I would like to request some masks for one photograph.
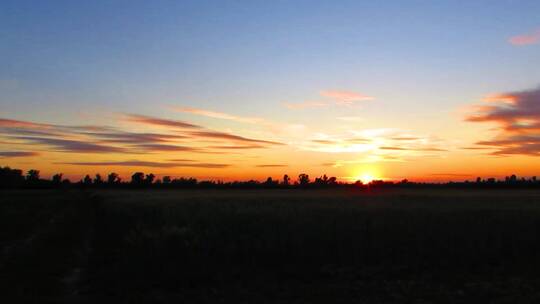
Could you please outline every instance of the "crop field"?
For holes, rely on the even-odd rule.
[[[385,189],[261,190],[33,190],[0,192],[0,297],[23,302],[41,302],[202,303],[537,303],[540,299],[540,190]]]

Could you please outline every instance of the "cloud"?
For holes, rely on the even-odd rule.
[[[351,105],[357,102],[362,101],[372,100],[375,98],[363,94],[351,91],[335,90],[324,90],[319,93],[321,97],[323,97],[330,100],[320,101],[307,101],[295,103],[284,102],[283,105],[289,109],[296,110],[310,108],[320,108],[327,107],[332,105],[336,105],[340,106],[345,105]],[[346,121],[356,121],[362,119],[359,117],[352,116],[350,117],[339,117],[339,119]]]
[[[238,150],[255,149],[264,148],[264,146],[258,145],[222,145],[218,146],[211,146],[205,147],[211,149],[216,149],[221,150],[219,149],[230,150]]]
[[[283,104],[286,108],[290,109],[295,110],[310,108],[317,108],[326,107],[330,105],[331,104],[327,102],[317,101],[306,101],[304,102],[294,103],[290,103],[284,102]]]
[[[15,128],[48,128],[53,127],[53,125],[47,124],[36,123],[24,121],[0,118],[0,127]]]
[[[435,173],[433,174],[429,174],[432,176],[448,176],[461,177],[465,177],[474,176],[470,174],[448,173]]]
[[[337,141],[324,139],[315,139],[311,141],[318,144],[329,145],[333,145],[338,143]]]
[[[122,148],[111,146],[102,145],[94,143],[86,142],[75,140],[59,139],[34,137],[20,136],[15,138],[26,142],[33,143],[37,143],[55,147],[62,152],[87,153],[130,153]]]
[[[245,123],[255,124],[260,123],[265,120],[261,118],[251,117],[243,117],[229,114],[221,112],[218,112],[201,109],[190,107],[186,107],[170,106],[175,111],[208,117],[221,119],[228,120]]]
[[[320,96],[332,99],[339,104],[351,104],[355,102],[362,101],[371,100],[375,98],[359,93],[351,91],[335,90],[326,90],[320,92]]]
[[[508,41],[513,45],[522,46],[534,44],[537,44],[540,40],[540,28],[530,33],[524,34],[511,37]]]
[[[422,138],[411,136],[399,136],[398,137],[394,137],[390,138],[393,140],[400,141],[414,141],[419,140]]]
[[[240,136],[222,132],[212,131],[195,131],[188,133],[191,135],[196,137],[209,138],[223,139],[241,142],[254,143],[266,144],[271,145],[283,145],[283,143],[272,141],[253,139]]]
[[[208,163],[196,163],[162,162],[156,162],[133,160],[128,161],[106,162],[79,162],[59,163],[57,164],[62,164],[84,166],[117,166],[140,167],[168,168],[183,167],[209,168],[217,169],[230,167],[230,164]]]
[[[259,164],[261,165],[256,165],[256,167],[261,168],[273,168],[286,167],[289,165],[281,164]]]
[[[180,140],[188,138],[187,136],[167,134],[147,133],[136,133],[121,131],[116,132],[92,133],[84,133],[84,135],[90,136],[101,139],[102,141],[110,143],[132,144],[141,143],[149,143],[168,142],[172,140]]]
[[[483,123],[493,123],[497,125],[496,129],[500,133],[495,139],[476,142],[476,145],[496,149],[491,155],[513,155],[517,154],[521,155],[538,156],[538,149],[540,146],[540,87],[537,88],[530,90],[512,92],[494,95],[484,99],[488,105],[475,106],[475,112],[465,117],[465,121]]]
[[[127,154],[160,153],[164,154],[178,152],[189,152],[211,154],[233,154],[233,150],[261,149],[284,144],[276,141],[250,138],[224,132],[215,131],[196,125],[181,121],[164,119],[142,115],[132,114],[127,114],[121,119],[145,125],[164,126],[165,132],[132,132],[106,126],[70,126],[38,123],[9,119],[0,118],[0,141],[4,140],[11,145],[32,145],[33,150],[51,150],[55,152],[70,153],[104,153]],[[208,146],[209,141],[214,143]]]
[[[383,147],[379,147],[379,149],[384,150],[396,150],[398,151],[409,150],[409,149],[401,147],[387,146],[381,146]]]
[[[139,145],[135,145],[134,148],[137,148],[153,152],[194,152],[201,151],[201,149],[192,147],[184,146],[171,145],[159,144],[141,144]]]
[[[32,157],[39,156],[39,153],[37,152],[16,151],[3,151],[5,152],[0,151],[0,157],[5,158],[25,157]]]
[[[135,114],[125,114],[125,120],[127,121],[145,124],[152,125],[156,126],[169,127],[184,129],[196,129],[201,128],[200,126],[185,122],[176,120],[171,120]]]
[[[207,130],[194,131],[190,131],[187,133],[190,137],[195,138],[209,138],[227,140],[238,142],[256,143],[260,144],[271,145],[285,145],[279,142],[273,141],[254,139],[228,133],[210,130],[206,129]],[[200,129],[204,129],[200,126],[199,126],[179,121],[171,120],[166,120],[153,117],[139,115],[129,114],[127,116],[127,120],[140,123],[147,124],[163,126],[177,127],[182,129],[187,128],[194,129],[192,128]]]

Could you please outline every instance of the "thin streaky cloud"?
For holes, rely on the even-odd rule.
[[[264,119],[255,117],[243,117],[230,114],[226,113],[213,111],[190,107],[171,106],[170,108],[177,112],[186,113],[202,116],[220,119],[228,120],[245,123],[255,124],[264,122]]]
[[[17,151],[0,151],[0,157],[3,158],[7,158],[26,157],[33,157],[38,156],[41,154],[37,152]]]
[[[205,147],[211,149],[216,149],[221,150],[219,149],[228,150],[240,150],[253,149],[257,149],[264,148],[264,146],[258,145],[218,145],[214,146],[211,146]]]
[[[379,149],[384,150],[393,150],[400,151],[409,150],[411,149],[401,147],[387,146],[381,146],[383,147],[379,147]]]
[[[315,140],[310,140],[313,142],[319,144],[331,145],[338,144],[338,142],[333,140],[319,139],[313,139]]]
[[[201,149],[187,146],[168,145],[164,144],[141,144],[139,145],[134,145],[133,148],[137,149],[141,149],[150,152],[196,152],[201,151],[199,150]]]
[[[103,145],[94,143],[75,140],[60,139],[52,138],[44,138],[23,136],[15,137],[15,138],[26,142],[32,144],[40,144],[55,147],[60,152],[87,153],[134,153],[128,151],[125,149],[113,146]]]
[[[184,129],[197,129],[201,128],[200,126],[185,122],[177,120],[172,120],[153,117],[144,115],[132,114],[125,114],[125,120],[127,121],[145,124],[152,125],[156,126],[169,127]]]
[[[393,137],[390,139],[397,141],[413,141],[423,139],[419,137],[409,136],[400,136],[398,137]]]
[[[24,121],[9,119],[0,118],[0,127],[15,128],[47,128],[54,127],[54,125],[48,124],[36,123],[25,121]]]
[[[328,102],[316,101],[304,101],[306,102],[291,103],[285,102],[281,103],[287,108],[293,110],[297,110],[311,108],[319,108],[326,107],[330,105]]]
[[[148,133],[135,133],[123,131],[116,132],[106,132],[102,133],[96,132],[91,133],[87,132],[82,134],[88,136],[100,139],[107,142],[114,143],[138,143],[142,142],[146,143],[163,142],[168,142],[172,140],[182,140],[188,138],[187,136],[179,135],[168,134]]]
[[[240,136],[222,132],[212,131],[193,131],[189,133],[189,134],[195,137],[210,138],[223,139],[241,142],[256,143],[272,145],[284,145],[283,143],[272,141],[253,139]]]
[[[463,177],[472,176],[474,175],[468,174],[451,173],[434,173],[429,175],[434,176],[448,176]]]
[[[288,165],[282,164],[259,164],[261,165],[256,165],[256,167],[261,168],[275,168],[288,167]]]
[[[329,98],[334,100],[339,103],[345,103],[347,104],[359,101],[373,100],[374,98],[372,96],[368,96],[363,94],[351,91],[339,90],[327,90],[319,92],[321,93],[319,94],[323,97]]]
[[[507,41],[513,45],[520,46],[524,46],[534,44],[536,44],[540,42],[540,28],[539,28],[534,31],[530,33],[518,35],[512,37]]]
[[[59,164],[71,165],[84,166],[124,166],[143,167],[166,168],[187,167],[217,169],[230,167],[230,164],[210,163],[190,163],[168,162],[159,162],[143,161],[133,160],[131,161],[105,162],[78,162],[56,163]]]

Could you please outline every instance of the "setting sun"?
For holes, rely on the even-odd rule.
[[[369,172],[370,173],[362,173],[358,175],[355,177],[355,181],[360,180],[362,183],[367,184],[374,180],[378,179],[373,173]]]
[[[363,183],[369,183],[375,179],[371,174],[365,174],[363,175],[359,178]]]

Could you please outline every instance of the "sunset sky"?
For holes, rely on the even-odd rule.
[[[134,171],[175,176],[187,176],[217,180],[281,178],[284,173],[294,177],[303,172],[313,177],[326,173],[344,181],[373,178],[422,181],[473,180],[476,176],[500,178],[513,173],[524,176],[540,175],[540,1],[36,1],[0,1],[0,165],[24,169],[38,168],[44,177],[60,172],[75,180],[86,174],[117,172],[126,180]]]

